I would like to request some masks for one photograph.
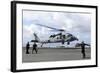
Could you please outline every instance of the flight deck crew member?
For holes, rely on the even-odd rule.
[[[29,49],[30,45],[28,41],[26,45],[26,54],[29,54]]]
[[[36,55],[38,51],[37,48],[37,44],[35,43],[33,44],[32,55],[35,49]]]
[[[84,41],[82,41],[81,46],[81,50],[82,48],[81,52],[83,56],[83,58],[86,58],[85,49],[85,45],[90,46],[90,45],[84,43]]]

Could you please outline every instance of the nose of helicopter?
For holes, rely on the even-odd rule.
[[[78,41],[79,39],[76,37],[73,38]]]

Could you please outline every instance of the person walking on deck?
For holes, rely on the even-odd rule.
[[[35,43],[33,44],[32,55],[35,49],[36,55],[38,51],[37,48],[37,44]]]

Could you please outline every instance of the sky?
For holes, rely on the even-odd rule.
[[[59,28],[57,29],[62,29],[66,30],[66,33],[70,33],[77,37],[79,40],[80,41],[75,41],[71,42],[69,46],[74,46],[76,42],[77,43],[78,43],[82,41],[83,41],[90,44],[91,42],[91,14],[89,13],[83,13],[67,12],[61,12],[45,11],[37,11],[23,10],[23,20],[22,18],[23,24],[23,46],[25,46],[27,42],[32,40],[33,39],[34,39],[33,33],[36,33],[40,39],[41,41],[48,40],[50,35],[53,34],[60,33],[55,31],[54,31],[48,28],[42,27],[44,26],[40,26],[37,24],[45,25],[50,27]],[[52,47],[58,46],[62,46],[62,44],[60,43],[56,43],[58,44],[52,43],[54,44],[47,44],[43,45],[46,47],[50,46],[50,47],[54,46]],[[64,45],[64,46],[68,46],[66,42]]]

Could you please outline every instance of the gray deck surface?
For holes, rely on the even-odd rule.
[[[29,51],[30,53],[31,54],[26,54],[25,46],[24,48],[23,46],[22,55],[22,61],[23,63],[27,63],[30,62],[28,63],[33,62],[39,62],[54,61],[60,61],[75,60],[85,60],[83,59],[82,58],[81,49],[71,48],[70,49],[64,48],[40,48],[39,47],[38,52],[36,55],[35,50],[33,55],[32,53],[32,49],[31,47]],[[91,57],[91,50],[92,49],[88,48],[86,50],[85,48],[86,54],[86,58],[84,59],[90,59]]]

